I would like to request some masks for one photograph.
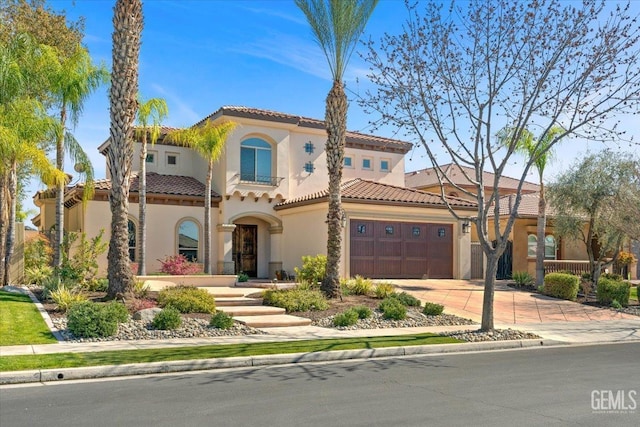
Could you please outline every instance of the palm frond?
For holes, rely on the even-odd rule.
[[[67,131],[65,134],[65,147],[69,155],[76,166],[76,172],[78,172],[85,182],[82,200],[84,204],[94,196],[95,176],[93,167],[89,157],[80,144],[71,133]]]

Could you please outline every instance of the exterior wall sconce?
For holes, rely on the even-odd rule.
[[[471,231],[471,225],[469,220],[467,219],[465,219],[462,224],[462,232],[465,234],[469,234]]]

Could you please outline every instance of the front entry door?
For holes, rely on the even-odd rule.
[[[250,277],[257,277],[257,225],[251,225],[237,224],[234,231],[233,242],[233,255],[235,266],[235,273],[245,272]]]

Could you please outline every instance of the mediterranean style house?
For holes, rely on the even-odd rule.
[[[214,168],[211,215],[213,268],[220,274],[247,273],[250,277],[274,278],[280,270],[291,272],[301,264],[301,256],[326,254],[327,228],[326,224],[328,179],[324,149],[326,134],[323,121],[283,113],[243,107],[222,107],[198,123],[232,121],[239,125],[227,141],[224,153]],[[359,275],[372,278],[469,278],[471,273],[471,235],[463,224],[451,215],[439,195],[405,186],[404,156],[412,148],[411,143],[348,131],[346,138],[342,189],[344,236],[341,276],[348,277]],[[206,164],[195,151],[169,142],[164,137],[171,129],[166,127],[154,145],[150,145],[147,157],[147,271],[152,272],[160,270],[160,261],[169,255],[182,254],[196,262],[203,258],[203,225]],[[108,178],[97,182],[94,197],[83,206],[81,202],[84,187],[82,183],[66,188],[64,230],[84,232],[91,238],[103,228],[108,235],[110,220],[108,197],[110,182]],[[55,222],[55,196],[50,190],[37,192],[34,199],[41,212],[32,221],[42,231],[48,231]],[[134,171],[131,184],[129,212],[130,256],[132,263],[137,262],[136,231],[138,224],[138,174]],[[448,200],[463,219],[474,215],[475,203],[453,195]],[[140,143],[135,145],[133,170],[138,169]],[[103,273],[106,268],[106,255],[98,261]],[[98,148],[104,154],[109,145],[107,141]]]
[[[524,181],[521,190],[522,197],[516,213],[516,219],[505,251],[500,260],[497,275],[499,279],[510,278],[512,273],[518,271],[526,271],[535,277],[535,269],[537,246],[537,220],[539,196],[539,185]],[[586,271],[588,257],[583,243],[566,239],[561,239],[554,235],[553,222],[553,206],[547,206],[547,222],[545,232],[545,261],[547,271],[579,269]],[[502,176],[498,182],[500,197],[498,198],[500,217],[506,219],[514,210],[514,201],[519,183],[518,179]],[[405,180],[407,186],[428,192],[440,192],[440,186],[434,167],[407,173]],[[474,193],[475,187],[464,174],[473,176],[476,172],[471,168],[448,164],[441,167],[448,179],[442,182],[452,182],[457,186]],[[471,278],[483,278],[483,258],[476,230],[472,226],[471,235],[472,257]],[[485,190],[487,197],[492,194],[495,175],[484,171],[483,181],[486,185]],[[443,185],[445,194],[452,197],[458,197],[458,189],[447,183]],[[489,220],[490,239],[495,238],[492,225],[493,219]],[[459,197],[468,197],[464,193]]]

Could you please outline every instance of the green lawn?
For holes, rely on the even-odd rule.
[[[638,300],[638,296],[637,291],[638,293],[638,289],[636,286],[632,286],[630,290],[630,300]]]
[[[453,338],[440,336],[433,334],[418,334],[414,335],[362,338],[332,339],[266,343],[258,343],[153,349],[78,353],[65,353],[38,355],[5,356],[0,358],[0,371],[8,371],[78,367],[184,360],[279,354],[305,352],[313,352],[407,346],[458,343],[463,342]]]
[[[57,341],[48,328],[36,307],[32,302],[29,296],[12,292],[0,291],[0,346],[35,344],[45,344],[56,343]]]

